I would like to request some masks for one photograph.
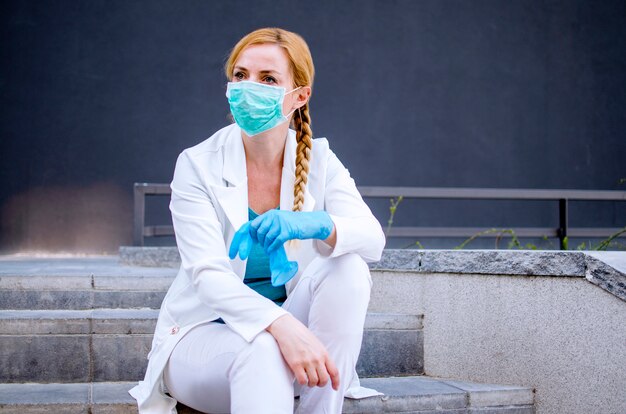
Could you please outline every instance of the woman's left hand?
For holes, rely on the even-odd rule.
[[[319,239],[324,240],[330,236],[334,227],[334,223],[326,211],[296,212],[272,209],[262,214],[250,222],[249,233],[252,239],[260,244],[268,254],[284,244],[287,241],[293,239]]]
[[[268,253],[271,273],[271,281],[273,286],[282,286],[292,278],[297,273],[298,267],[297,262],[293,262],[288,260],[284,247],[281,245],[274,250]],[[250,234],[250,221],[244,224],[236,233],[229,248],[229,257],[233,260],[238,254],[243,261],[248,258],[254,243]]]

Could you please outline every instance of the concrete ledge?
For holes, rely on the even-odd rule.
[[[370,263],[370,269],[374,270],[431,273],[443,273],[536,276],[583,277],[626,302],[626,252],[613,252],[506,250],[425,250],[403,249],[386,249],[380,261],[376,263]],[[177,247],[144,247],[122,246],[119,250],[119,259],[121,265],[175,267],[180,266],[180,258]]]
[[[534,403],[534,394],[531,389],[523,387],[493,384],[486,384],[455,380],[439,379],[444,383],[460,389],[468,393],[469,397],[469,405],[473,407],[490,407],[516,405],[529,405]]]
[[[147,247],[121,246],[118,251],[120,263],[124,265],[133,266],[164,267],[175,268],[179,268],[181,261],[179,252],[177,246],[157,247]]]
[[[466,414],[470,413],[527,414],[534,413],[532,402],[532,389],[521,387],[508,387],[470,383],[452,385],[453,381],[418,376],[414,377],[364,378],[362,382],[364,386],[374,388],[386,395],[357,400],[345,399],[343,413],[349,414],[400,413],[409,413]],[[0,410],[4,413],[22,413],[26,414],[50,412],[90,413],[99,413],[106,412],[116,414],[137,412],[135,400],[126,392],[134,386],[134,382],[114,382],[109,383],[59,384],[0,384]],[[496,404],[477,406],[472,404],[472,393],[477,390],[491,394]],[[179,414],[198,414],[198,412],[180,404],[178,408]],[[511,401],[509,405],[498,404],[507,399]],[[295,398],[296,408],[300,399]],[[522,405],[515,403],[525,401]],[[472,389],[468,391],[461,387]],[[518,392],[513,396],[512,391]]]
[[[626,252],[622,253],[621,257],[615,252],[593,252],[586,257],[587,263],[587,267],[585,276],[587,280],[618,297],[626,301],[626,270],[621,268],[626,262]]]
[[[372,265],[372,269],[381,270],[410,271],[429,273],[450,273],[473,274],[506,275],[563,276],[572,276],[585,277],[585,254],[580,252],[556,251],[487,250],[385,250],[383,257],[379,262]]]
[[[395,250],[384,250],[381,261],[369,264],[371,270],[428,273],[447,273],[491,275],[574,277],[586,278],[590,282],[626,301],[626,252],[546,251],[514,250],[415,250],[411,249]],[[142,247],[122,246],[119,250],[119,257],[113,256],[90,258],[17,258],[10,256],[0,256],[0,296],[2,290],[84,290],[112,291],[116,290],[159,291],[166,290],[175,276],[180,265],[180,257],[176,247]],[[33,308],[26,303],[21,309]],[[63,303],[63,297],[54,301]]]

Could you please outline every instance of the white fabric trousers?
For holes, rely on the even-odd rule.
[[[360,352],[364,323],[370,296],[372,281],[367,264],[357,254],[349,253],[333,258],[316,258],[304,271],[290,295],[282,306],[311,330],[324,345],[339,371],[340,379],[340,391],[333,390],[330,381],[323,387],[300,386],[283,358],[277,343],[270,333],[263,331],[248,343],[226,325],[213,322],[195,327],[180,340],[171,355],[164,372],[164,380],[170,394],[185,405],[206,413],[261,414],[294,414],[294,396],[300,396],[300,403],[296,412],[300,414],[341,414],[344,394],[352,381],[355,366]]]

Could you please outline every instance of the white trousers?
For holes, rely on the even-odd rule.
[[[195,327],[180,340],[171,355],[164,372],[164,380],[170,394],[185,405],[206,413],[261,414],[294,414],[294,396],[301,396],[297,414],[341,414],[344,393],[350,384],[361,347],[364,323],[370,296],[372,281],[367,264],[357,254],[349,253],[335,258],[317,258],[311,262],[282,306],[310,329],[324,345],[339,371],[340,387],[338,391],[333,390],[330,380],[325,387],[301,386],[283,358],[277,343],[270,333],[263,331],[248,343],[226,325],[213,322]]]

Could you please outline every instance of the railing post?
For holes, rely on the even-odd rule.
[[[559,228],[557,233],[560,243],[560,250],[566,250],[567,248],[565,238],[567,237],[568,231],[568,199],[559,199]]]
[[[140,183],[134,183],[134,211],[133,234],[133,246],[144,246],[144,239],[143,235],[144,231],[145,211],[145,197],[143,185]]]

